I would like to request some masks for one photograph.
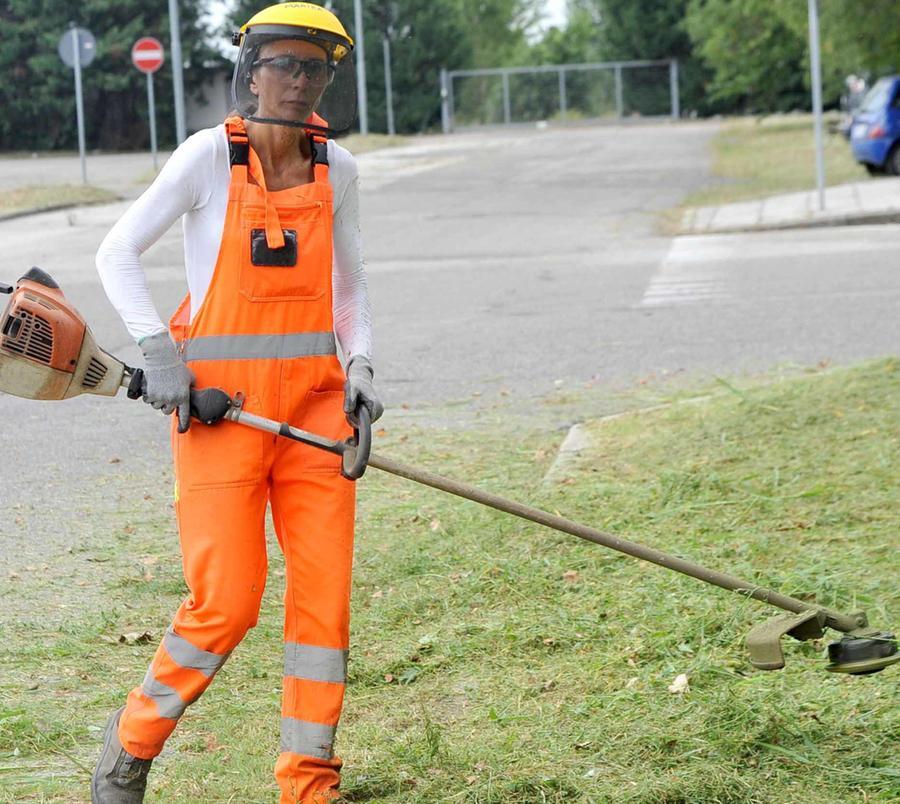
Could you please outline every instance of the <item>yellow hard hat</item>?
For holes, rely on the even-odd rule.
[[[269,6],[256,14],[232,36],[233,45],[241,45],[245,35],[249,34],[272,35],[283,34],[320,42],[327,48],[334,63],[340,62],[354,47],[353,41],[336,15],[321,6],[305,2],[287,2]]]

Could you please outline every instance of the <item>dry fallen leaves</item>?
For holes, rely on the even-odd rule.
[[[117,641],[122,644],[134,645],[147,643],[153,640],[152,634],[148,631],[142,632],[131,632],[120,635]]]
[[[564,572],[562,576],[565,581],[569,583],[573,583],[577,581],[579,577],[578,571],[573,570],[569,570]]]

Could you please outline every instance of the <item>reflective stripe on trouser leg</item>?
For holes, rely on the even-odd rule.
[[[209,679],[218,671],[227,659],[230,654],[217,654],[193,646],[170,627],[163,640],[162,647],[172,661],[181,669],[195,671]],[[142,693],[156,704],[161,717],[171,719],[179,719],[187,706],[195,700],[207,685],[200,682],[201,687],[192,699],[185,701],[174,687],[168,686],[157,678],[152,664],[142,684]],[[164,664],[164,659],[156,664],[158,667]]]
[[[333,743],[343,703],[347,671],[349,636],[349,602],[352,562],[355,503],[355,485],[341,477],[336,467],[333,471],[303,472],[303,449],[293,450],[292,442],[279,442],[273,467],[273,484],[270,493],[275,530],[285,555],[287,583],[285,599],[285,669],[282,711],[282,752],[276,767],[276,777],[282,792],[281,804],[326,800],[338,789],[342,760],[334,754]],[[324,432],[333,430],[326,421],[306,424]],[[332,412],[336,420],[344,418],[339,406]]]
[[[346,683],[347,670],[348,650],[322,647],[291,642],[285,642],[285,662],[284,675],[314,681]]]
[[[188,705],[200,697],[255,619],[265,580],[264,516],[267,492],[264,484],[220,489],[196,489],[180,481],[180,497],[176,507],[180,530],[185,578],[192,593],[181,605],[157,650],[143,683],[131,692],[120,722],[119,736],[126,751],[143,758],[157,756]]]
[[[284,670],[285,696],[297,699],[301,697],[298,681],[316,682],[333,685],[332,692],[343,696],[343,687],[346,682],[348,650],[338,649],[288,642],[285,645],[285,666]],[[287,716],[282,718],[281,733],[281,751],[324,759],[333,759],[333,745],[336,729],[334,725]],[[314,683],[308,691],[310,698],[315,701],[323,692],[327,698],[329,690],[328,686],[318,686]],[[325,711],[315,711],[307,704],[306,712],[328,720],[333,714],[326,705]],[[289,708],[296,712],[303,704],[298,704]]]

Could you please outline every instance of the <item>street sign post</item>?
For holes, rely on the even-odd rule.
[[[149,118],[151,142],[154,170],[158,169],[157,141],[153,74],[161,68],[164,62],[164,48],[160,41],[152,37],[141,37],[133,46],[131,53],[133,63],[138,70],[146,74],[147,83]]]
[[[83,66],[88,66],[94,59],[96,55],[96,41],[90,31],[77,27],[75,23],[71,21],[69,31],[63,34],[58,43],[58,52],[64,64],[74,69],[76,101],[76,110],[82,182],[87,183],[85,145],[85,132],[81,70]]]
[[[822,78],[820,52],[819,17],[817,0],[808,0],[809,37],[810,45],[810,65],[813,100],[814,130],[816,157],[816,168],[818,203],[819,211],[825,211],[825,176],[823,142],[823,119]]]
[[[178,5],[177,0],[168,0],[168,4],[172,58],[172,69],[176,127],[176,145],[180,145],[186,138],[186,126],[183,75],[183,62]]]

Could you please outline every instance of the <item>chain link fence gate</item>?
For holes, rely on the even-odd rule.
[[[545,120],[590,120],[607,118],[620,119],[632,116],[669,116],[678,119],[680,112],[677,59],[656,61],[631,61],[462,70],[440,70],[443,132],[448,133],[463,128],[486,125],[507,125]]]

